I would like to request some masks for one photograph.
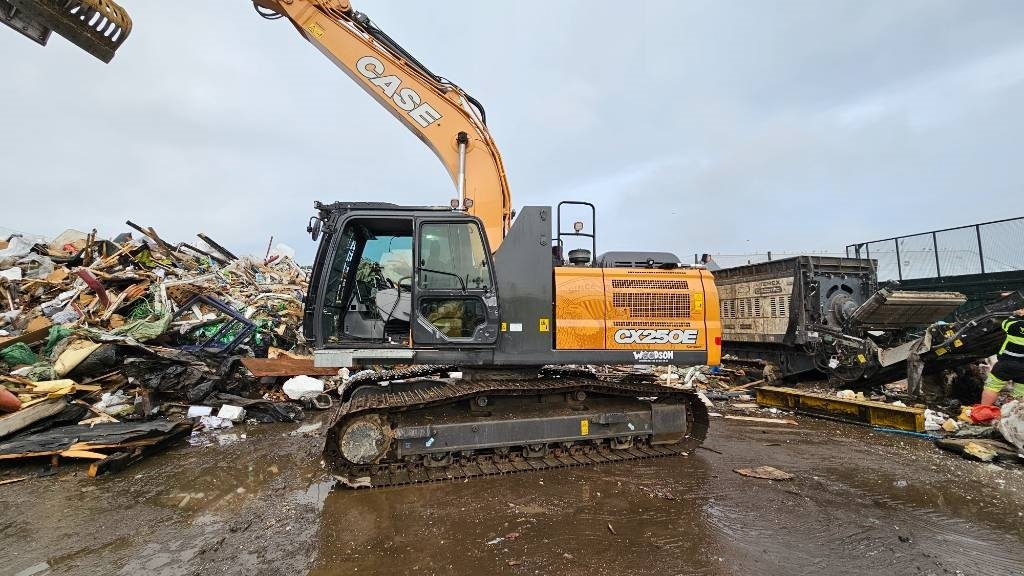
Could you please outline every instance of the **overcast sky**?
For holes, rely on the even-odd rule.
[[[582,198],[598,205],[599,249],[665,249],[691,259],[694,252],[840,250],[849,243],[1024,214],[1024,1],[743,2],[699,1],[603,2],[518,2],[361,0],[354,5],[436,72],[454,81],[484,103],[508,171],[515,207]],[[445,204],[454,194],[450,179],[431,151],[284,22],[262,20],[246,0],[163,2],[121,0],[134,19],[134,30],[111,64],[105,65],[55,35],[46,50],[0,26],[0,169],[0,227],[52,236],[69,227],[115,235],[127,219],[154,227],[169,241],[193,241],[203,231],[238,252],[262,253],[270,235],[293,246],[309,262],[315,247],[303,230],[315,200],[383,200],[406,204]]]

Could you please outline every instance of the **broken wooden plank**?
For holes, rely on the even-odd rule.
[[[242,358],[242,364],[256,377],[286,377],[303,375],[308,376],[337,376],[338,369],[332,368],[315,368],[312,359],[301,359],[282,356],[273,359],[267,358]]]
[[[1012,461],[1017,459],[1017,451],[1014,446],[994,439],[968,438],[946,438],[935,440],[935,445],[940,448],[981,461],[989,461],[993,459],[1007,460]]]
[[[21,335],[16,337],[0,338],[0,350],[4,349],[16,343],[24,343],[30,347],[45,340],[49,336],[50,327],[37,330],[26,332]]]
[[[197,236],[213,249],[225,256],[231,261],[238,260],[238,257],[208,236],[202,233],[198,233]]]
[[[739,416],[731,415],[725,415],[724,419],[744,421],[752,422],[765,423],[791,425],[799,425],[795,420],[787,419],[766,418],[758,417]]]
[[[735,391],[746,390],[757,385],[764,384],[765,380],[764,379],[760,379],[741,385],[728,388],[727,391]]]
[[[183,422],[155,421],[151,422],[119,423],[104,424],[91,427],[87,425],[77,425],[65,426],[21,437],[5,442],[0,442],[0,459],[12,458],[59,453],[65,450],[76,449],[91,450],[93,446],[102,445],[118,446],[130,442],[155,438],[163,438],[169,435],[191,430],[191,425]]]
[[[101,460],[109,457],[105,454],[97,452],[84,450],[66,450],[59,453],[59,456],[69,458],[77,458]]]
[[[171,442],[184,436],[192,429],[186,426],[177,429],[153,444],[146,446],[140,446],[128,451],[117,452],[97,462],[90,464],[87,474],[93,478],[106,474],[121,471],[148,456],[167,448]]]
[[[868,400],[843,399],[825,394],[806,392],[791,388],[765,386],[756,390],[758,404],[793,411],[804,414],[842,420],[853,423],[860,423],[917,432],[924,432],[924,408],[899,406]]]
[[[4,480],[0,480],[0,486],[20,482],[26,480],[31,477],[27,476],[23,476],[25,477],[20,477],[9,479]]]
[[[0,439],[24,429],[41,420],[58,414],[64,410],[68,404],[66,400],[61,398],[45,399],[41,402],[28,407],[24,407],[19,411],[0,417]]]
[[[794,476],[788,473],[770,466],[762,466],[755,468],[742,468],[734,469],[734,472],[747,477],[772,480],[792,480]]]

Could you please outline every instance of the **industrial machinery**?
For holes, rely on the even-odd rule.
[[[691,450],[704,439],[708,413],[693,393],[642,378],[601,380],[586,365],[643,364],[678,365],[719,364],[721,346],[718,297],[712,277],[704,268],[684,266],[676,256],[665,252],[597,252],[592,204],[562,201],[557,207],[527,206],[515,216],[500,154],[488,130],[483,106],[455,84],[433,73],[345,0],[255,0],[256,11],[268,19],[284,18],[435,152],[451,175],[459,195],[446,207],[340,202],[318,205],[308,229],[320,241],[306,302],[304,334],[314,346],[317,367],[400,365],[412,368],[355,374],[341,392],[344,402],[328,434],[325,461],[345,484],[378,486],[671,455]],[[7,22],[47,35],[51,28],[107,61],[131,27],[126,15],[109,0],[0,0]],[[566,227],[561,213],[567,206],[590,211],[590,229],[582,221]]]
[[[916,340],[924,328],[948,316],[966,301],[966,296],[956,292],[926,292],[898,290],[892,287],[878,287],[874,260],[813,256],[797,257],[719,270],[714,275],[719,289],[725,354],[738,359],[765,361],[778,369],[776,376],[788,376],[818,370],[848,385],[871,382],[871,378],[907,360],[909,347],[903,344]]]

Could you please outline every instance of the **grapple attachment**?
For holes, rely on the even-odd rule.
[[[52,30],[104,62],[109,62],[117,49],[129,35],[132,23],[127,13],[121,6],[110,0],[0,0],[0,21],[42,45],[46,45]]]

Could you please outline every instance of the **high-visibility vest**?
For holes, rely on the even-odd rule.
[[[1006,338],[999,352],[999,356],[1007,356],[1024,360],[1024,320],[1013,318],[1005,320],[1002,324],[1002,329],[1006,334]]]

